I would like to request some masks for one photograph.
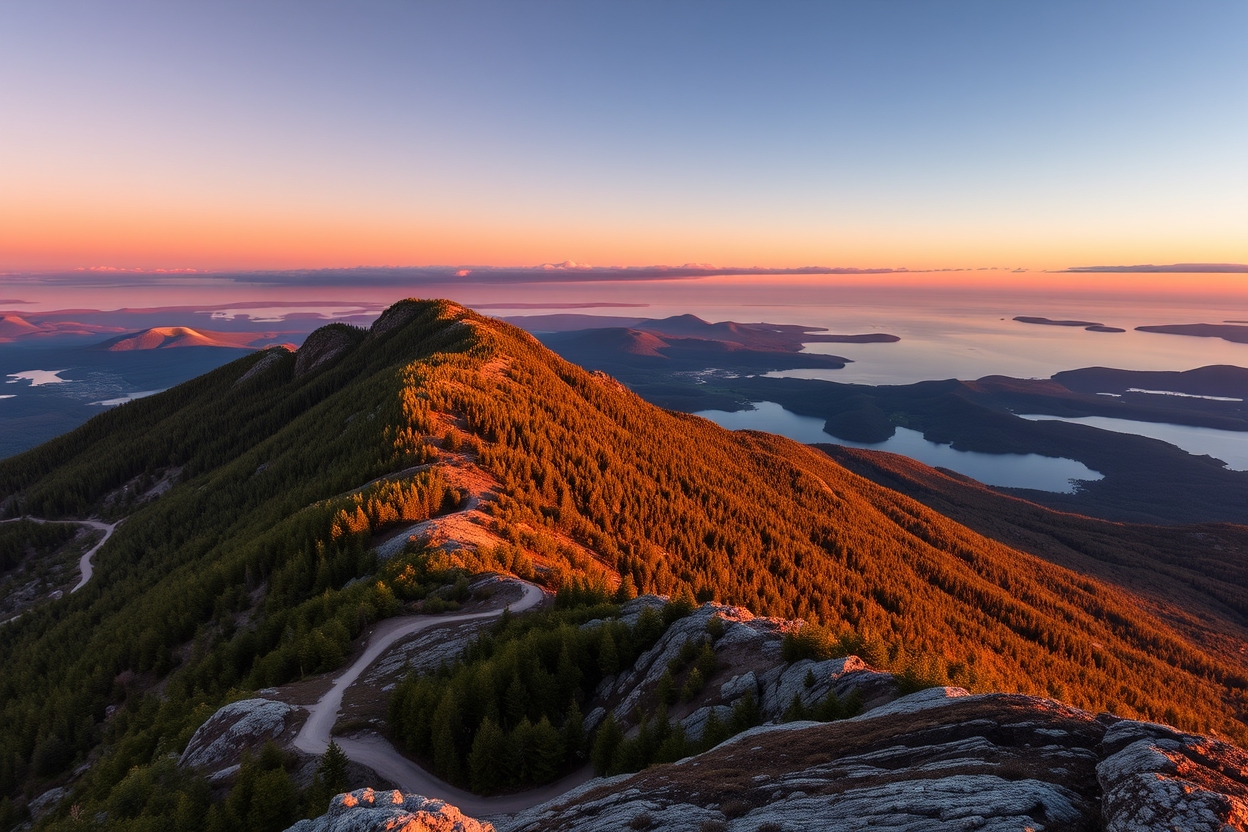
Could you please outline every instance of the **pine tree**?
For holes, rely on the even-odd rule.
[[[567,762],[571,765],[579,764],[585,755],[585,737],[583,716],[579,707],[576,702],[572,700],[565,717],[561,732]]]
[[[533,728],[530,770],[530,781],[536,784],[546,782],[554,778],[559,771],[564,757],[564,746],[558,730],[553,726],[547,717],[543,717]]]
[[[533,782],[533,770],[536,748],[535,726],[526,716],[517,724],[508,737],[513,779],[521,785],[527,785]]]
[[[591,761],[596,774],[605,775],[610,771],[613,758],[618,747],[624,739],[623,734],[613,715],[609,713],[597,730],[591,752]]]
[[[505,693],[504,704],[507,721],[513,728],[523,719],[527,718],[530,706],[529,691],[516,671]]]
[[[613,599],[616,604],[624,603],[637,597],[637,589],[631,573],[626,572],[619,587],[615,593]]]
[[[619,659],[615,641],[609,628],[603,626],[601,640],[599,646],[599,669],[604,676],[611,676],[619,671]]]
[[[346,791],[348,787],[347,767],[348,763],[348,758],[336,741],[331,739],[317,766],[317,772],[324,786],[331,796]]]
[[[447,781],[453,783],[463,782],[460,750],[458,746],[459,737],[462,732],[462,722],[454,690],[447,689],[433,716],[432,735],[433,757],[435,770]]]
[[[486,717],[482,722],[474,739],[468,760],[470,782],[473,791],[482,794],[490,794],[501,788],[505,783],[507,775],[506,766],[507,748],[506,735],[493,719]]]
[[[675,704],[678,697],[674,679],[670,669],[665,669],[657,684],[656,691],[657,698],[661,704],[667,706]]]

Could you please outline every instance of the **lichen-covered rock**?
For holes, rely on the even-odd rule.
[[[799,623],[781,619],[757,617],[741,608],[707,602],[690,614],[672,623],[654,646],[639,657],[632,667],[603,681],[596,692],[597,699],[616,702],[612,710],[617,720],[627,724],[634,719],[638,705],[649,691],[654,690],[662,676],[687,643],[713,643],[718,656],[731,652],[747,656],[751,666],[747,671],[758,685],[758,674],[771,671],[779,674],[785,665],[781,658],[781,643],[784,633],[796,627]],[[621,607],[621,620],[634,625],[646,607],[660,609],[666,601],[656,596],[640,596]],[[742,692],[735,695],[731,687],[721,695],[727,703],[739,698],[749,687],[749,683],[738,680]],[[713,617],[721,620],[722,633],[714,639],[708,629]],[[765,714],[769,718],[784,713],[782,708],[775,714]]]
[[[899,699],[895,705],[840,722],[764,725],[745,732],[702,755],[635,774],[591,782],[576,791],[522,813],[500,827],[508,832],[577,832],[648,827],[658,829],[751,832],[762,828],[840,830],[1064,830],[1090,832],[1099,828],[1099,791],[1094,777],[1104,725],[1090,714],[1048,700],[1008,695],[956,696],[956,689],[935,689]]]
[[[28,808],[33,818],[38,820],[58,804],[68,792],[65,787],[54,787],[36,797],[29,802]]]
[[[724,705],[716,706],[704,706],[698,709],[681,721],[687,739],[692,742],[697,742],[701,740],[704,734],[712,712],[722,725],[727,725],[730,721],[733,713],[732,708]]]
[[[872,669],[856,656],[850,657],[821,661],[801,660],[768,675],[761,697],[760,710],[766,719],[779,718],[789,709],[795,697],[806,707],[812,707],[832,694],[845,701],[856,692],[865,711],[896,698],[897,686],[893,675]]]
[[[1248,828],[1248,753],[1219,740],[1185,734],[1163,725],[1125,720],[1113,723],[1106,731],[1102,744],[1103,758],[1097,767],[1097,777],[1103,791],[1102,810],[1107,832],[1147,832],[1182,829],[1186,832],[1213,832]]]
[[[220,709],[197,729],[180,758],[178,765],[200,769],[209,773],[218,772],[237,765],[244,750],[256,750],[270,740],[279,741],[290,732],[292,736],[300,712],[299,708],[285,703],[264,699],[248,699],[230,703]]]
[[[743,674],[734,677],[720,687],[721,696],[727,701],[733,701],[749,693],[758,696],[758,682],[754,671],[750,670]]]
[[[494,826],[466,816],[457,808],[442,801],[397,791],[377,791],[367,788],[335,796],[327,813],[315,819],[303,820],[290,827],[286,832],[492,832]]]

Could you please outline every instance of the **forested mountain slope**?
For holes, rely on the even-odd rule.
[[[575,541],[640,590],[694,595],[824,624],[843,647],[874,663],[970,688],[1049,695],[1090,710],[1107,709],[1243,739],[1244,661],[1206,649],[1142,607],[1129,592],[1003,545],[841,467],[820,451],[769,435],[727,432],[702,419],[655,409],[612,380],[566,363],[520,330],[446,302],[404,301],[388,310],[368,332],[334,325],[314,332],[295,355],[275,349],[244,358],[158,396],[127,404],[40,448],[0,463],[0,502],[8,516],[132,512],[98,556],[97,574],[83,590],[4,626],[0,658],[0,793],[46,787],[87,759],[97,761],[92,788],[107,794],[132,766],[178,749],[229,691],[277,684],[335,666],[365,623],[397,612],[412,579],[401,561],[378,565],[368,549],[372,535],[458,507],[463,498],[439,468],[440,455],[476,465],[498,485],[487,504],[498,534],[536,559],[549,583],[595,567],[562,554],[559,541]],[[117,490],[173,468],[181,469],[176,486],[154,501],[130,507]]]

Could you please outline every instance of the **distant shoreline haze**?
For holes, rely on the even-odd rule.
[[[455,272],[472,268],[440,267],[436,269],[343,269],[258,272],[174,274],[132,271],[83,271],[48,274],[0,274],[0,315],[70,310],[138,310],[171,307],[184,312],[207,308],[222,309],[253,304],[311,309],[333,305],[358,304],[374,316],[397,296],[446,297],[484,310],[579,309],[662,305],[672,315],[702,307],[781,304],[897,303],[897,290],[905,290],[907,305],[1008,306],[1008,316],[1091,317],[1094,303],[1112,308],[1156,305],[1162,309],[1195,307],[1209,312],[1203,320],[1156,319],[1148,323],[1170,325],[1248,317],[1248,276],[1243,272],[1016,271],[1005,269],[906,270],[864,269],[827,273],[770,272],[693,274],[677,269],[600,270],[595,276],[565,268],[552,275],[538,269],[492,270],[493,278],[456,277]],[[1110,313],[1096,313],[1103,321]]]

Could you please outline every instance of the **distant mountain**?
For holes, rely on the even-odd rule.
[[[0,796],[20,802],[55,785],[71,787],[81,813],[113,828],[181,813],[185,828],[282,828],[246,822],[250,794],[213,803],[208,782],[186,783],[169,762],[217,707],[244,694],[339,668],[371,622],[417,608],[431,610],[470,596],[468,574],[510,571],[570,593],[616,588],[737,604],[757,614],[819,622],[831,643],[916,683],[1055,697],[1080,707],[1243,739],[1248,656],[1202,643],[1158,614],[1113,576],[1122,550],[1091,547],[1084,554],[1107,565],[1091,575],[993,539],[843,467],[818,450],[767,434],[725,431],[708,421],[652,406],[609,377],[567,363],[522,330],[444,301],[403,301],[391,307],[367,330],[336,323],[312,333],[297,352],[262,350],[159,394],[121,405],[60,438],[0,463],[0,514],[126,518],[95,558],[95,574],[81,590],[0,625]],[[1231,570],[1184,591],[1192,616],[1207,618],[1229,637],[1248,643],[1248,617],[1237,607],[1240,578]],[[551,670],[565,659],[557,643],[529,651],[515,671],[549,699],[561,689]],[[296,812],[282,756],[263,752],[248,775],[256,794],[284,796],[285,813]],[[443,697],[438,741],[465,751],[459,702]],[[597,673],[614,673],[630,646],[624,632],[599,656]],[[519,684],[498,718],[520,718],[532,701]],[[155,784],[182,789],[186,800],[150,800]],[[660,355],[668,347],[625,336]],[[547,737],[562,726],[530,724]],[[490,684],[509,690],[511,672]],[[683,338],[650,332],[670,346]]]
[[[9,343],[21,340],[58,336],[75,336],[79,337],[123,331],[121,327],[103,324],[90,324],[57,318],[53,319],[45,319],[40,316],[21,315],[14,313],[8,313],[0,317],[0,343]]]
[[[181,326],[156,327],[114,338],[99,344],[98,348],[116,352],[124,351],[165,349],[185,347],[218,347],[259,349],[272,344],[279,335],[274,333],[236,332],[219,332],[207,330],[198,330]]]
[[[0,318],[0,338],[9,340],[40,331],[39,327],[16,315],[6,315]]]

